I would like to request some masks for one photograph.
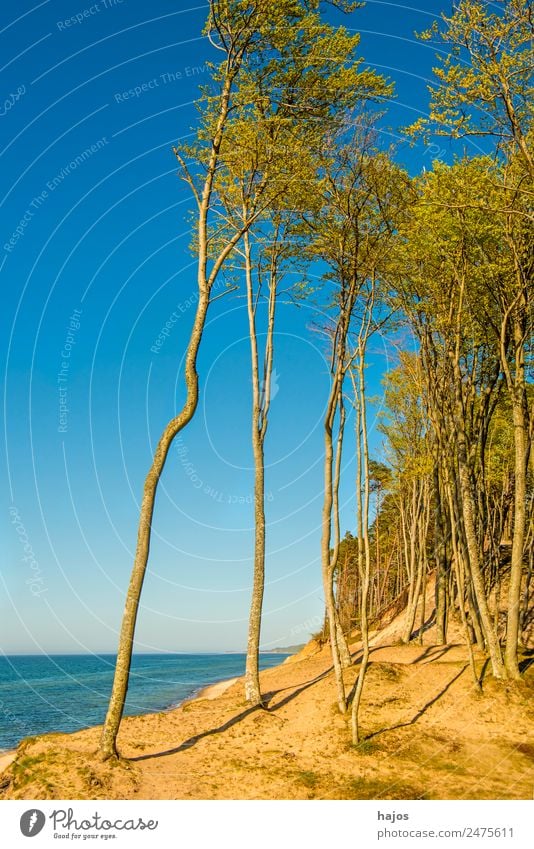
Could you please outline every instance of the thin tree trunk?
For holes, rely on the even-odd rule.
[[[462,498],[462,509],[471,577],[485,639],[492,664],[493,675],[497,678],[503,678],[505,674],[501,651],[488,606],[483,576],[481,571],[474,519],[474,507],[470,485],[469,475],[462,452],[459,462],[460,489]]]
[[[454,379],[454,397],[459,487],[463,521],[471,579],[479,611],[481,624],[491,661],[493,675],[497,678],[503,678],[506,674],[498,638],[492,623],[488,604],[475,523],[475,503],[472,490],[468,460],[467,440],[462,399],[462,387],[463,383],[459,365],[462,312],[465,283],[463,275],[460,281],[459,303],[457,311],[457,325],[455,349],[451,354]]]
[[[453,499],[450,485],[447,485],[447,494],[449,505],[451,532],[453,569],[455,574],[458,593],[459,612],[464,632],[470,667],[474,683],[477,689],[480,690],[481,686],[476,667],[473,649],[465,607],[466,592],[464,578],[460,564],[460,558],[457,535],[455,531],[455,523]]]
[[[505,654],[505,664],[508,675],[515,680],[521,678],[518,663],[518,647],[520,632],[520,609],[526,524],[526,507],[527,491],[526,480],[528,453],[527,448],[527,435],[528,431],[525,412],[523,335],[516,322],[515,334],[516,362],[516,376],[512,394],[515,457],[514,462],[514,521],[512,545]]]
[[[198,270],[197,275],[198,299],[196,312],[185,361],[186,400],[180,413],[170,421],[164,430],[157,445],[150,469],[145,480],[140,512],[135,556],[125,603],[120,635],[112,690],[100,741],[100,755],[104,759],[117,756],[116,741],[123,713],[128,686],[135,630],[141,593],[149,556],[152,521],[157,488],[171,444],[177,434],[191,421],[198,405],[198,388],[197,359],[209,305],[211,288],[220,268],[241,237],[242,233],[235,235],[221,252],[208,276],[208,217],[224,128],[228,115],[232,85],[242,59],[237,54],[229,64],[221,93],[220,110],[213,138],[202,195],[191,184],[199,209],[198,230]],[[176,149],[177,158],[182,162]]]
[[[351,373],[357,407],[357,453],[358,495],[357,499],[358,521],[358,532],[359,540],[363,539],[363,564],[361,544],[359,546],[359,570],[362,587],[360,615],[362,646],[362,655],[352,704],[351,717],[352,743],[356,746],[360,741],[359,716],[361,700],[369,659],[368,601],[370,578],[370,550],[368,526],[369,518],[369,462],[367,424],[365,398],[365,379],[364,375],[365,357],[365,344],[360,345],[358,368],[358,384]],[[361,474],[363,470],[364,493],[363,506],[361,495]]]
[[[338,567],[339,547],[341,539],[340,530],[339,501],[339,491],[341,472],[341,466],[345,421],[345,411],[342,394],[339,400],[339,423],[335,454],[333,484],[333,502],[332,506],[334,537],[330,566],[333,577]],[[336,636],[341,665],[344,669],[350,667],[352,660],[346,639],[341,626],[338,605],[336,602],[335,611],[335,620]]]
[[[419,644],[423,645],[424,641],[424,637],[426,610],[426,602],[427,580],[427,568],[425,563],[423,574],[422,582],[421,603],[420,624],[419,631]]]
[[[332,433],[333,424],[340,394],[340,377],[336,371],[328,403],[324,427],[324,439],[325,449],[324,472],[325,489],[322,516],[322,535],[321,544],[323,585],[328,623],[330,643],[337,691],[338,704],[339,710],[343,715],[346,711],[346,699],[342,668],[337,637],[336,612],[335,598],[333,587],[333,571],[331,565],[330,541],[331,537],[331,524],[333,504],[333,469],[334,457]]]
[[[412,511],[410,535],[410,569],[412,577],[411,592],[406,611],[406,616],[402,638],[403,643],[409,643],[413,633],[422,584],[423,574],[423,553],[417,543],[418,530],[422,519],[421,505],[423,494],[423,486],[414,480],[412,498]]]
[[[112,691],[100,743],[100,752],[104,759],[117,755],[116,740],[122,717],[127,691],[138,608],[149,555],[152,520],[157,487],[171,443],[175,437],[192,419],[198,403],[198,377],[196,369],[196,362],[209,303],[209,293],[204,289],[200,292],[194,324],[186,357],[185,374],[187,397],[181,413],[169,422],[158,443],[150,470],[146,478],[140,512],[136,552],[124,609]]]
[[[441,497],[440,480],[438,462],[436,457],[434,469],[435,515],[435,537],[434,541],[435,547],[436,571],[436,644],[446,644],[447,640],[447,556],[444,527],[443,506]]]
[[[265,357],[263,393],[260,384],[256,322],[256,307],[253,288],[250,241],[249,234],[244,234],[245,268],[251,361],[253,395],[252,412],[252,442],[255,474],[254,495],[254,510],[255,532],[253,584],[249,620],[245,681],[245,697],[253,705],[260,705],[262,701],[259,677],[259,655],[265,576],[265,524],[264,443],[267,426],[273,355],[273,338],[275,314],[275,292],[271,284],[269,292],[269,311]]]

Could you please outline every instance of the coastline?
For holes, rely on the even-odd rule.
[[[179,682],[183,684],[189,684],[185,694],[176,694],[175,698],[165,699],[155,694],[154,705],[147,705],[142,713],[130,714],[126,712],[124,718],[131,716],[147,716],[170,713],[178,709],[184,704],[189,704],[198,699],[214,700],[221,695],[237,681],[244,678],[243,674],[237,676],[234,672],[242,672],[236,664],[223,661],[221,669],[213,668],[207,672],[208,684],[205,678],[195,682]],[[15,758],[19,746],[26,737],[41,736],[61,733],[70,734],[93,727],[94,720],[86,724],[81,724],[84,717],[80,717],[80,723],[77,728],[71,729],[52,727],[47,728],[45,723],[40,722],[40,727],[45,729],[38,732],[33,730],[31,724],[27,725],[26,735],[20,737],[9,734],[3,741],[3,745],[0,749],[0,773],[4,772]],[[272,653],[276,656],[270,660],[278,667],[287,659],[283,654]],[[230,678],[212,679],[218,674],[231,674],[235,675]],[[230,652],[224,653],[204,653],[224,657]],[[245,656],[243,652],[234,652],[233,654]],[[270,651],[261,653],[271,655]]]
[[[212,700],[217,698],[225,692],[236,683],[242,679],[242,677],[232,677],[234,678],[225,679],[206,686],[199,691],[191,698],[181,703],[177,707],[184,704],[203,699]]]
[[[205,700],[215,700],[241,679],[238,677],[225,679],[206,686],[191,697],[168,709],[171,711],[176,710],[186,704],[190,704],[196,701]],[[0,751],[0,775],[13,763],[17,756],[17,749],[9,749],[11,750]],[[156,715],[160,712],[153,712],[144,715],[147,716]]]
[[[175,709],[123,718],[118,742],[121,759],[117,762],[102,761],[98,754],[99,725],[68,734],[54,733],[28,739],[9,768],[4,765],[0,785],[0,799],[224,800],[249,799],[527,799],[531,797],[531,748],[523,743],[531,729],[534,668],[526,676],[523,689],[511,695],[488,679],[483,703],[472,687],[465,645],[392,645],[391,635],[386,645],[373,646],[366,682],[364,722],[365,746],[360,749],[350,746],[350,727],[334,706],[335,691],[329,647],[312,643],[292,660],[261,672],[262,693],[266,696],[267,711],[247,706],[240,688],[244,678],[223,679],[204,687]],[[347,690],[354,685],[358,672],[358,644],[353,645],[356,663],[343,673]],[[484,656],[476,654],[477,667],[483,667]],[[3,752],[0,757],[13,759],[15,753]],[[451,705],[458,714],[451,724]],[[496,717],[499,721],[499,735],[494,734]]]
[[[13,749],[0,752],[0,774],[4,772],[11,764],[15,760],[17,753],[17,749]]]

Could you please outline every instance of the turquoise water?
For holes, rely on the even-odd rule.
[[[52,656],[0,656],[0,750],[14,748],[23,737],[50,732],[71,732],[103,722],[111,688],[115,655],[56,655]],[[125,711],[126,716],[167,709],[178,704],[205,686],[220,680],[243,675],[245,668],[245,654],[145,654],[134,656]],[[275,654],[261,654],[260,668],[269,668],[282,662],[287,655]]]

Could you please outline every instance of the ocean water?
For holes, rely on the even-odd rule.
[[[115,655],[55,655],[51,656],[0,656],[0,750],[14,748],[23,737],[50,732],[69,732],[103,723],[112,683]],[[244,675],[246,654],[140,654],[133,657],[129,688],[124,715],[133,715],[172,708],[209,684],[225,679]],[[280,664],[287,656],[282,654],[261,654],[260,665],[262,669]]]

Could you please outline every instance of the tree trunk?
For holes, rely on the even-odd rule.
[[[123,713],[128,685],[135,629],[141,592],[146,571],[150,546],[151,526],[157,487],[171,443],[175,437],[192,419],[198,403],[198,377],[196,369],[197,356],[209,304],[209,293],[204,289],[200,294],[185,363],[185,375],[187,398],[180,414],[170,421],[159,440],[150,470],[145,481],[139,521],[136,551],[123,616],[112,691],[100,743],[100,754],[105,759],[117,755],[116,740]]]
[[[463,455],[459,464],[459,475],[463,517],[472,583],[478,607],[482,627],[491,661],[493,674],[497,678],[505,678],[505,671],[501,651],[488,606],[483,575],[481,569],[474,520],[474,508],[468,472]]]
[[[232,85],[241,63],[242,56],[235,55],[226,67],[226,74],[220,96],[220,109],[211,146],[206,175],[201,196],[191,183],[198,206],[198,259],[197,280],[199,299],[186,355],[185,366],[186,400],[180,413],[170,421],[160,438],[145,482],[140,512],[136,550],[124,610],[112,690],[100,742],[100,755],[104,759],[117,756],[116,741],[123,713],[128,686],[135,629],[141,593],[149,555],[152,519],[157,488],[170,446],[174,438],[192,419],[198,404],[198,376],[196,368],[198,354],[206,319],[212,285],[224,261],[234,248],[242,234],[236,234],[222,250],[208,275],[207,269],[208,255],[208,217],[223,133],[229,110]],[[178,161],[183,162],[175,148]]]
[[[475,686],[479,691],[481,687],[477,672],[469,626],[465,609],[466,597],[465,582],[462,568],[461,568],[458,539],[455,529],[455,516],[452,493],[450,486],[447,486],[447,492],[449,507],[451,534],[452,554],[453,568],[457,583],[459,612],[464,632],[470,667]]]
[[[254,705],[260,705],[262,701],[259,678],[259,656],[262,610],[264,593],[265,571],[265,517],[264,494],[264,460],[263,443],[253,424],[253,449],[255,469],[254,508],[255,533],[253,587],[250,607],[245,682],[245,694],[247,701]]]
[[[339,491],[341,472],[341,466],[345,421],[345,410],[341,394],[339,401],[339,420],[338,435],[336,443],[332,492],[332,509],[334,533],[334,542],[330,565],[333,577],[338,569],[339,549],[341,539],[340,530],[339,501]],[[335,619],[336,637],[341,665],[344,669],[351,666],[352,661],[346,638],[341,625],[339,611],[339,592],[335,608]]]
[[[336,685],[339,711],[344,714],[346,710],[346,696],[337,636],[336,613],[330,546],[332,510],[333,506],[333,473],[334,455],[332,433],[333,424],[340,394],[340,374],[336,372],[328,403],[324,428],[324,438],[325,450],[324,473],[325,489],[322,516],[322,532],[321,545],[323,585],[329,630],[329,634]]]
[[[527,487],[526,483],[528,455],[527,447],[528,441],[528,431],[525,413],[524,368],[523,340],[524,336],[516,320],[515,328],[516,368],[515,383],[512,393],[514,437],[514,475],[515,479],[514,502],[514,521],[512,545],[505,658],[506,671],[511,678],[520,679],[520,672],[518,664],[518,647],[520,632],[520,609],[526,522],[526,509]]]
[[[252,277],[251,251],[249,235],[245,232],[244,239],[245,263],[250,346],[253,396],[252,401],[252,442],[255,474],[254,497],[254,512],[255,532],[253,586],[249,618],[249,623],[245,681],[245,698],[253,705],[262,705],[262,700],[259,677],[259,655],[263,601],[265,580],[265,491],[264,446],[270,401],[270,391],[273,357],[273,339],[275,316],[276,290],[276,280],[271,277],[269,295],[268,323],[265,356],[263,390],[260,384],[257,337],[255,315],[256,310]],[[244,209],[244,221],[248,214]]]
[[[447,580],[448,576],[447,563],[447,555],[444,524],[444,506],[442,500],[438,462],[436,458],[434,469],[435,517],[434,534],[436,569],[436,644],[446,644],[447,640]]]
[[[361,620],[362,656],[352,704],[351,717],[352,741],[355,746],[360,742],[359,713],[361,700],[369,659],[369,637],[368,612],[371,560],[369,536],[369,501],[370,497],[369,476],[369,461],[365,379],[364,373],[367,332],[362,340],[361,333],[358,355],[358,382],[351,373],[357,407],[357,473],[358,477],[357,514],[357,523],[359,540],[363,539],[363,563],[361,544],[359,546],[359,565],[360,579],[362,584],[360,622]],[[361,490],[361,474],[363,470],[364,497],[362,505]]]
[[[462,398],[463,383],[459,363],[460,355],[459,351],[460,329],[465,281],[462,277],[460,288],[460,298],[458,312],[458,323],[455,351],[451,352],[454,378],[454,396],[455,426],[457,449],[459,491],[463,522],[471,579],[486,643],[491,662],[494,677],[502,679],[506,675],[501,650],[496,631],[495,631],[488,606],[484,577],[481,566],[481,561],[475,523],[475,503],[471,484]]]

